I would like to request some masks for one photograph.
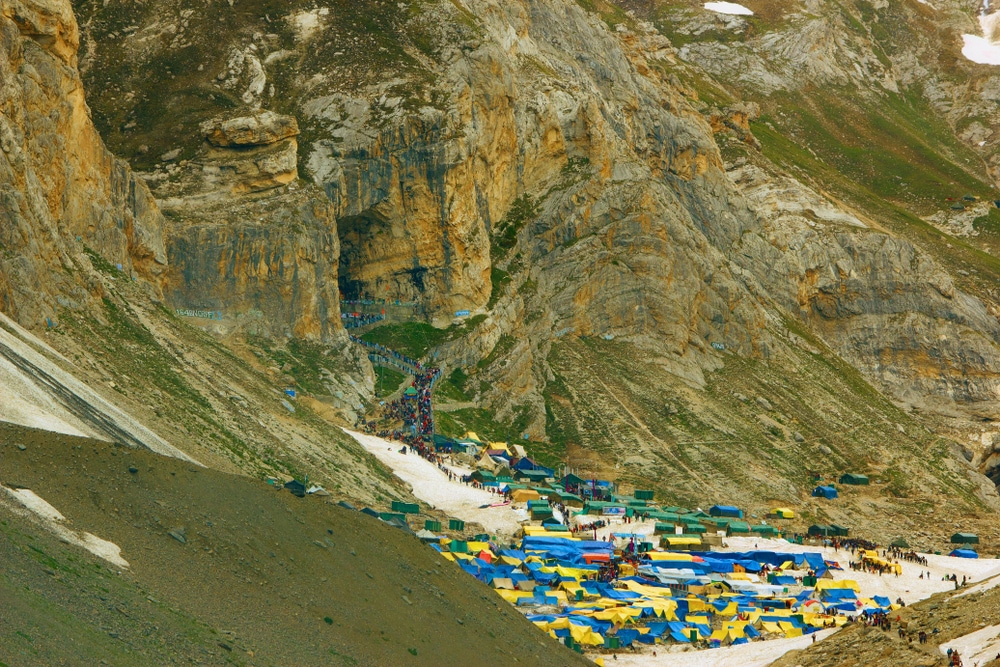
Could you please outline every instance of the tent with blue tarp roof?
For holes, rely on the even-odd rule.
[[[779,585],[788,586],[798,585],[796,578],[789,575],[774,576],[774,583]]]
[[[963,558],[974,559],[978,559],[978,553],[970,549],[954,549],[948,556]]]
[[[617,634],[621,647],[628,647],[639,637],[640,633],[638,630],[632,629],[620,629]]]
[[[821,597],[823,601],[838,602],[845,600],[857,600],[857,595],[855,591],[849,588],[841,589],[831,589],[824,589],[821,593]]]
[[[873,596],[873,600],[880,606],[884,608],[887,608],[891,606],[891,602],[889,598],[885,596]]]
[[[709,509],[709,515],[715,517],[722,517],[743,518],[743,511],[734,506],[720,505],[715,505]]]
[[[822,497],[828,499],[833,499],[838,498],[838,491],[832,486],[822,485],[815,488],[812,493],[812,497]]]

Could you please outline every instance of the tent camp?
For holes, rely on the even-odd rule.
[[[715,517],[722,517],[743,518],[743,511],[734,506],[716,505],[709,509],[709,515]]]
[[[838,497],[838,491],[832,486],[826,486],[822,485],[815,488],[812,493],[812,497],[822,497],[828,499],[834,499]]]
[[[845,473],[839,478],[838,482],[842,484],[853,485],[869,485],[870,483],[869,478],[865,475],[853,473]]]
[[[962,544],[979,544],[979,539],[976,534],[968,533],[963,533],[959,532],[952,535],[950,539],[951,543]]]

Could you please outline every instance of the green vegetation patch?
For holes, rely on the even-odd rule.
[[[395,369],[381,366],[375,366],[376,379],[375,386],[375,394],[377,398],[383,398],[396,392],[408,377]]]

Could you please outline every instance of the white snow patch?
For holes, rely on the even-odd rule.
[[[960,593],[953,596],[954,598],[962,597],[973,594],[985,592],[994,588],[1000,585],[1000,576],[995,576],[976,585],[967,588]]]
[[[8,330],[9,320],[2,317],[0,329],[0,397],[0,421],[71,435],[90,437],[106,441],[110,439],[99,423],[112,424],[152,451],[194,463],[198,463],[113,404],[106,400],[54,361],[51,355],[72,367],[68,361],[30,333],[15,325]],[[96,420],[92,421],[76,415],[66,407],[70,396],[74,401],[87,406]]]
[[[28,489],[4,489],[13,494],[16,500],[27,509],[46,521],[57,521],[61,522],[66,519],[59,511],[32,491]]]
[[[121,549],[115,544],[87,532],[77,533],[65,525],[66,519],[58,510],[30,489],[13,489],[0,485],[0,505],[4,505],[16,513],[17,509],[13,504],[3,502],[4,497],[15,502],[23,509],[20,514],[34,519],[62,540],[66,542],[82,548],[120,568],[129,568],[130,564],[121,556]]]
[[[723,1],[717,1],[713,2],[708,2],[704,3],[704,9],[726,15],[734,15],[751,16],[754,14],[752,10],[742,5],[735,3]]]
[[[1000,46],[989,41],[982,37],[967,34],[963,34],[964,45],[961,53],[970,61],[981,64],[996,65],[1000,65]]]
[[[618,667],[766,667],[790,651],[805,649],[813,642],[813,635],[808,635],[795,638],[755,641],[748,644],[714,649],[686,650],[679,646],[664,647],[660,646],[656,647],[657,657],[652,656],[652,649],[647,649],[635,654],[620,653],[617,660],[604,659],[606,664]],[[818,642],[835,633],[838,629],[827,629],[814,633]]]
[[[998,42],[998,28],[1000,28],[1000,12],[992,14],[982,14],[979,18],[983,36],[963,34],[964,45],[961,53],[971,61],[981,64],[1000,65],[1000,42]]]
[[[942,654],[947,654],[948,648],[958,652],[964,664],[969,665],[977,665],[985,663],[1000,654],[1000,625],[992,625],[942,644],[938,647]]]
[[[527,515],[514,509],[513,505],[483,508],[481,506],[499,502],[499,496],[449,479],[436,465],[416,454],[400,454],[403,444],[344,429],[348,434],[360,443],[363,447],[391,469],[402,480],[410,485],[414,496],[430,505],[464,521],[480,523],[487,531],[512,535],[520,529],[520,522],[527,519]],[[454,466],[450,468],[459,475],[468,473],[463,469]]]

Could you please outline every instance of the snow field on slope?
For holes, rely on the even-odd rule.
[[[520,521],[528,519],[526,513],[512,509],[511,505],[481,509],[485,505],[498,502],[500,496],[449,479],[436,465],[416,454],[400,454],[401,444],[370,435],[344,430],[390,469],[402,480],[410,485],[414,496],[429,505],[463,521],[480,523],[487,531],[512,535],[520,529]],[[468,470],[457,466],[448,466],[457,474],[468,474]]]

